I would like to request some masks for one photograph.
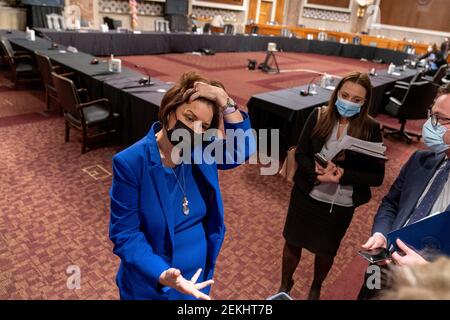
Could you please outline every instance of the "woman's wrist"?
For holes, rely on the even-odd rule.
[[[218,93],[216,99],[216,104],[220,109],[222,113],[224,109],[225,108],[227,107],[227,103],[229,99],[229,97],[227,93],[223,90],[223,92]]]

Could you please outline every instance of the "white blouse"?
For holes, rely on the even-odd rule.
[[[353,207],[353,187],[348,185],[344,186],[339,184],[326,182],[328,183],[323,182],[313,188],[309,195],[316,200],[320,201],[334,205],[334,204],[345,207]],[[345,128],[341,136],[337,140],[337,136],[339,125],[339,123],[336,123],[329,138],[326,142],[322,148],[321,153],[323,155],[329,160],[333,160],[328,157],[332,155],[339,145],[344,136],[347,135],[348,124]]]

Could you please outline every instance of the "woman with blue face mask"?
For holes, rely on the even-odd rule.
[[[322,284],[331,268],[340,244],[352,219],[355,208],[368,202],[371,197],[370,187],[380,186],[384,178],[384,161],[359,154],[345,153],[346,156],[331,160],[331,156],[336,150],[345,135],[372,142],[382,142],[382,136],[379,124],[369,116],[372,88],[368,74],[354,72],[344,77],[331,95],[328,105],[314,110],[306,122],[298,142],[295,156],[298,165],[283,234],[285,239],[282,263],[282,278],[279,291],[290,292],[294,283],[292,277],[300,261],[302,250],[306,249],[315,254],[314,278],[308,295],[308,299],[319,299]],[[314,156],[317,152],[329,159],[325,168],[316,162]]]

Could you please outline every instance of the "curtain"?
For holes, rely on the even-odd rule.
[[[27,13],[27,26],[31,28],[33,27],[38,28],[48,28],[46,16],[48,14],[54,13],[61,14],[62,12],[62,7],[56,6],[57,7],[51,6],[44,6],[26,5]]]

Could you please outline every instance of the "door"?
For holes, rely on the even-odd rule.
[[[265,24],[271,20],[271,16],[273,3],[270,1],[261,1],[259,19],[259,24]]]

